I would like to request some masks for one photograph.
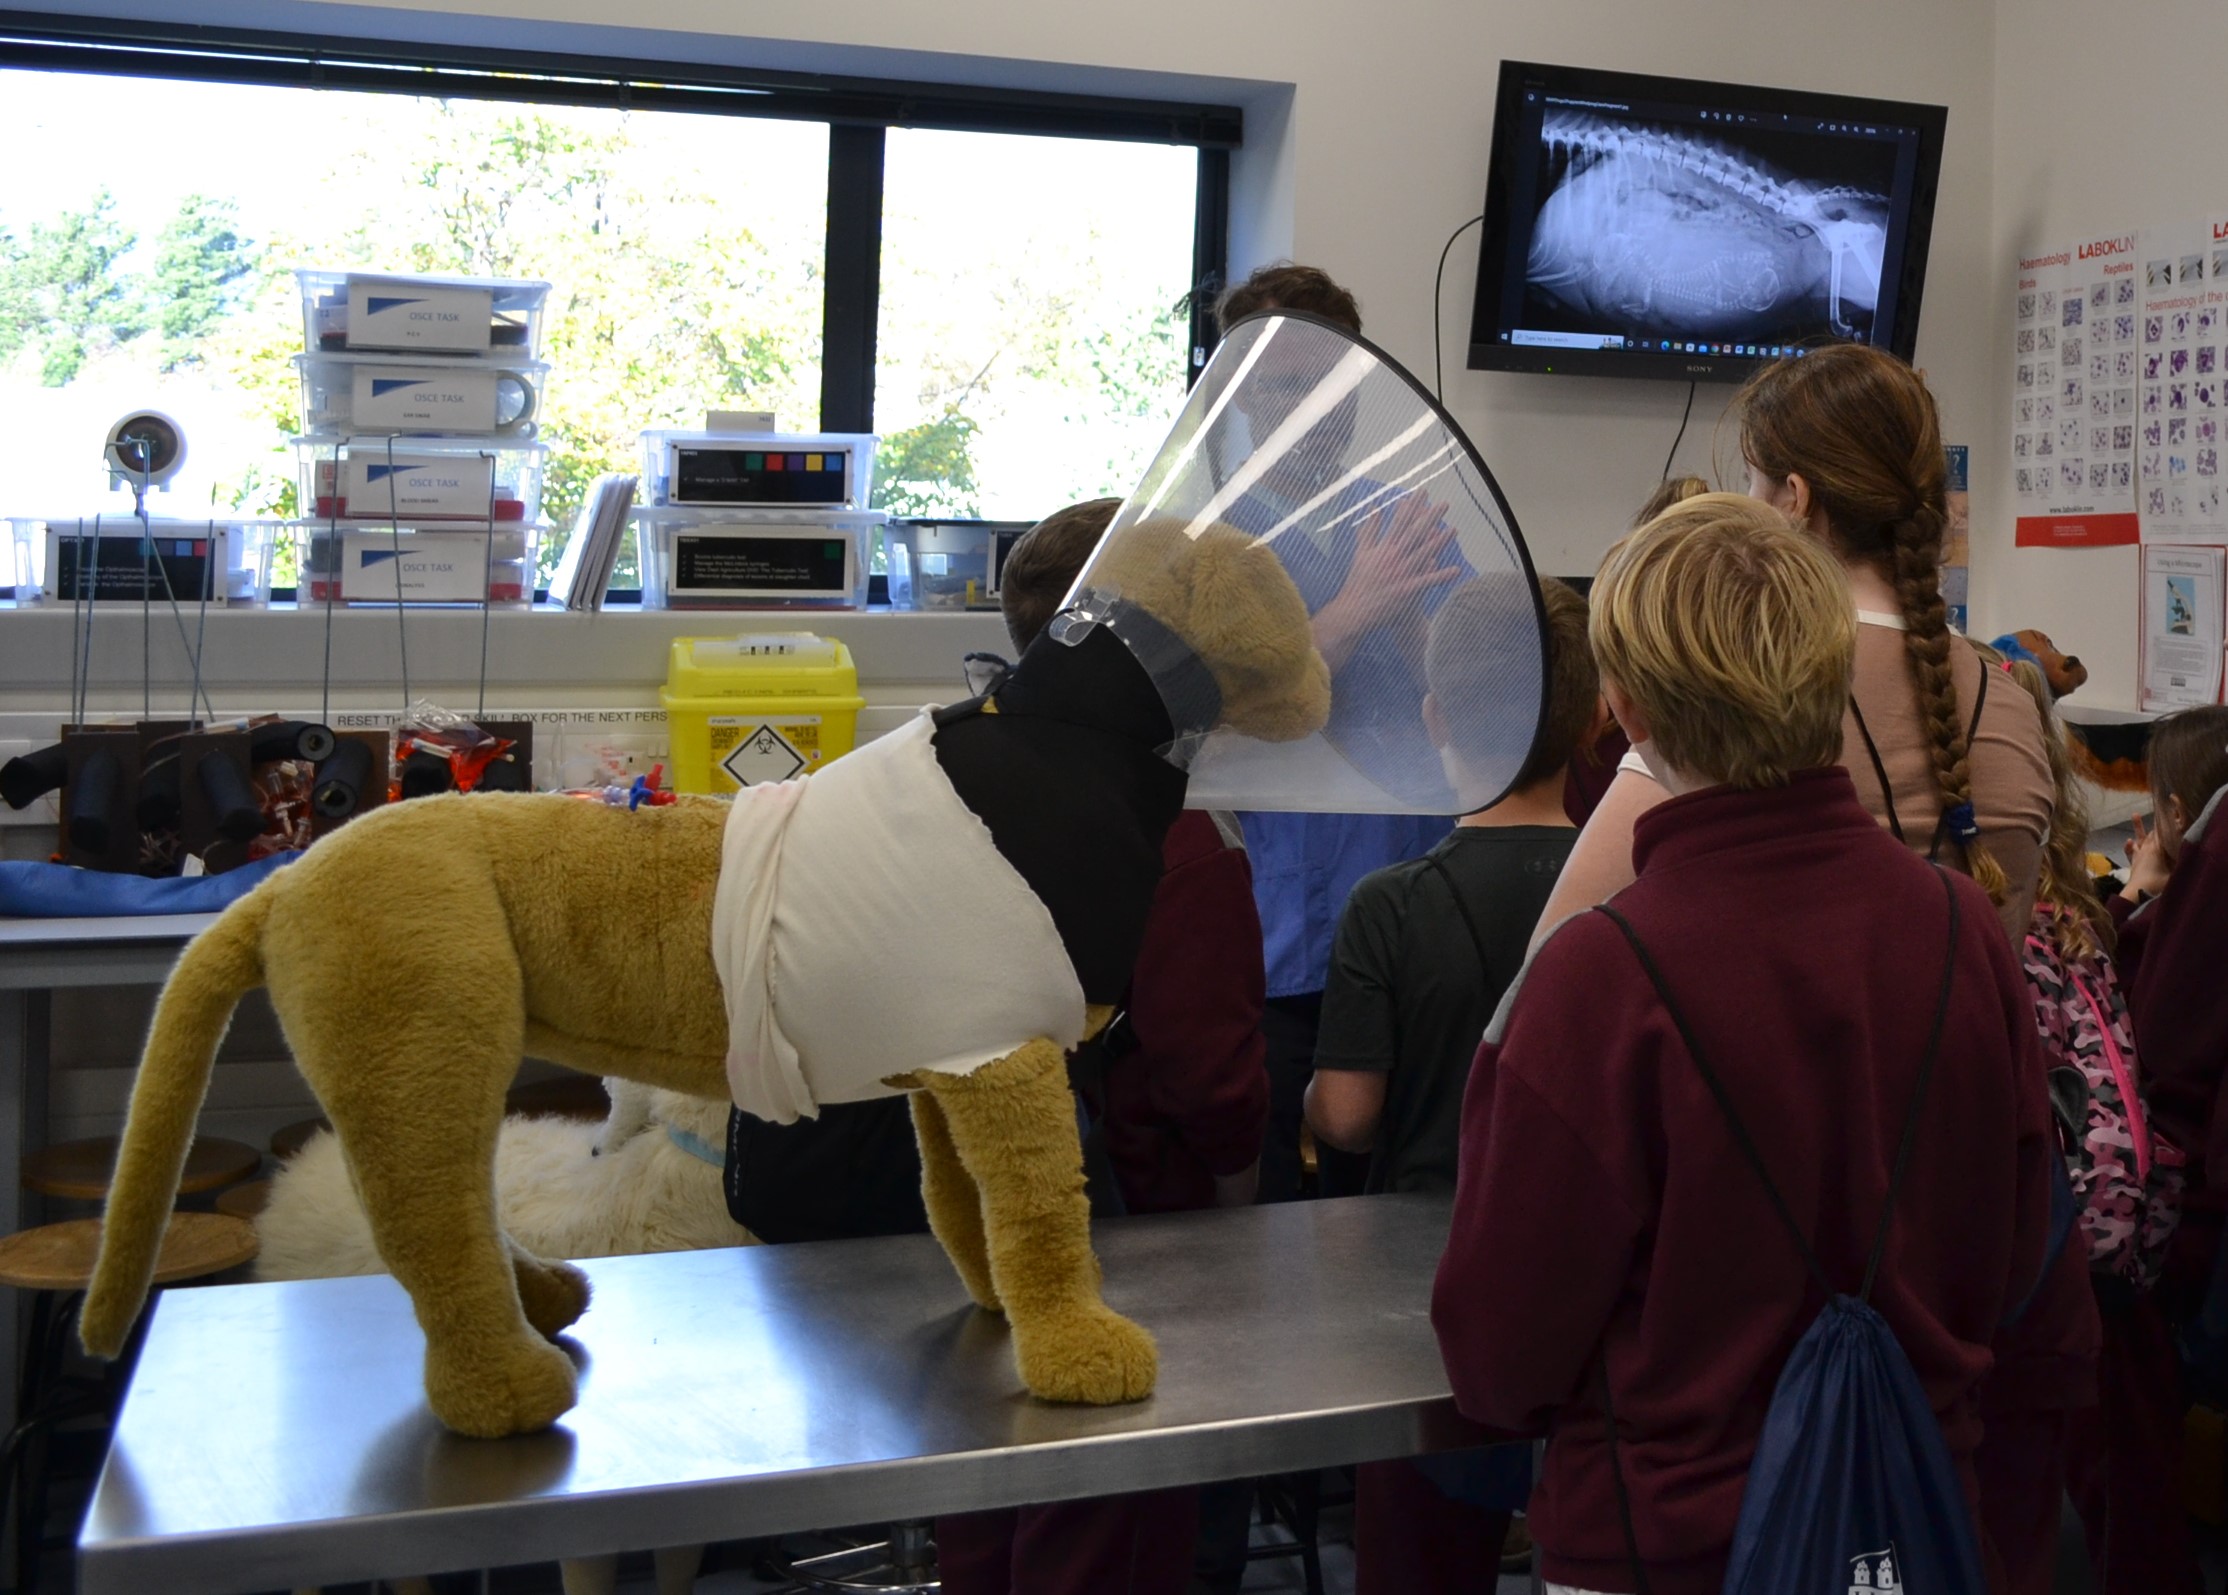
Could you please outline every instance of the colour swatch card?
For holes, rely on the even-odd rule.
[[[2228,480],[2222,473],[2223,430],[2228,424],[2228,245],[2228,214],[2178,226],[2145,228],[2140,236],[2142,256],[2139,469],[2142,538],[2170,543],[2228,543]]]
[[[2016,543],[2023,546],[2096,547],[2138,541],[2137,488],[2138,391],[2141,366],[2137,235],[2097,238],[2021,260],[2015,295],[2015,356],[2012,448]]]

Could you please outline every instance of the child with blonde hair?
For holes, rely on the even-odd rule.
[[[1863,1298],[1895,1335],[1939,1432],[1948,1491],[1977,1507],[1978,1393],[1998,1324],[2038,1278],[2048,1221],[2052,1138],[2027,990],[1987,894],[1967,878],[1929,865],[1874,822],[1839,758],[1857,625],[1838,562],[1763,502],[1713,493],[1678,504],[1613,549],[1593,586],[1591,636],[1608,702],[1669,796],[1635,825],[1636,879],[1604,911],[1573,916],[1548,938],[1488,1029],[1465,1098],[1453,1225],[1436,1283],[1432,1314],[1459,1409],[1495,1432],[1552,1436],[1530,1517],[1549,1590],[1718,1595],[1769,1409],[1797,1342],[1813,1340],[1830,1291]]]

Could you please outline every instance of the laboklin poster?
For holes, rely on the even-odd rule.
[[[2016,542],[2021,546],[2094,547],[2137,543],[2137,436],[2141,359],[2137,233],[2086,239],[2069,247],[2022,258],[2016,281],[2012,452]]]
[[[2228,213],[2176,226],[2145,228],[2142,233],[2139,478],[2142,539],[2175,544],[2228,544],[2228,478],[2222,474],[2223,434],[2228,425],[2228,233]]]

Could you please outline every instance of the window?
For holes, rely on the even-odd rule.
[[[896,513],[1034,520],[1076,499],[1127,493],[1163,438],[1183,398],[1199,154],[1189,148],[896,128],[887,135],[874,429],[883,435],[877,499]]]
[[[19,157],[0,196],[0,427],[8,441],[4,512],[55,512],[99,493],[98,436],[115,416],[148,404],[176,414],[189,434],[189,461],[160,512],[294,513],[295,471],[284,441],[300,429],[298,265],[541,277],[554,283],[542,354],[553,366],[534,422],[553,452],[543,515],[562,530],[597,472],[630,467],[644,427],[699,424],[707,408],[772,409],[786,429],[883,430],[881,504],[901,512],[1032,518],[1076,497],[1125,491],[1180,402],[1195,330],[1183,320],[1186,290],[1221,267],[1222,187],[1238,114],[1225,109],[554,57],[411,48],[19,15],[0,31],[0,95]],[[563,537],[544,542],[544,574]]]

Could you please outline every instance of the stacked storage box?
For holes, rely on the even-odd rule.
[[[865,607],[872,550],[889,517],[867,508],[877,438],[862,434],[794,434],[655,430],[644,433],[643,506],[634,512],[646,605],[696,609],[856,609]]]
[[[548,282],[300,270],[306,352],[296,358],[303,394],[303,436],[296,439],[303,602],[530,604],[534,594],[535,555],[544,530],[539,505],[548,448],[535,440],[547,393],[548,364],[538,359]]]

